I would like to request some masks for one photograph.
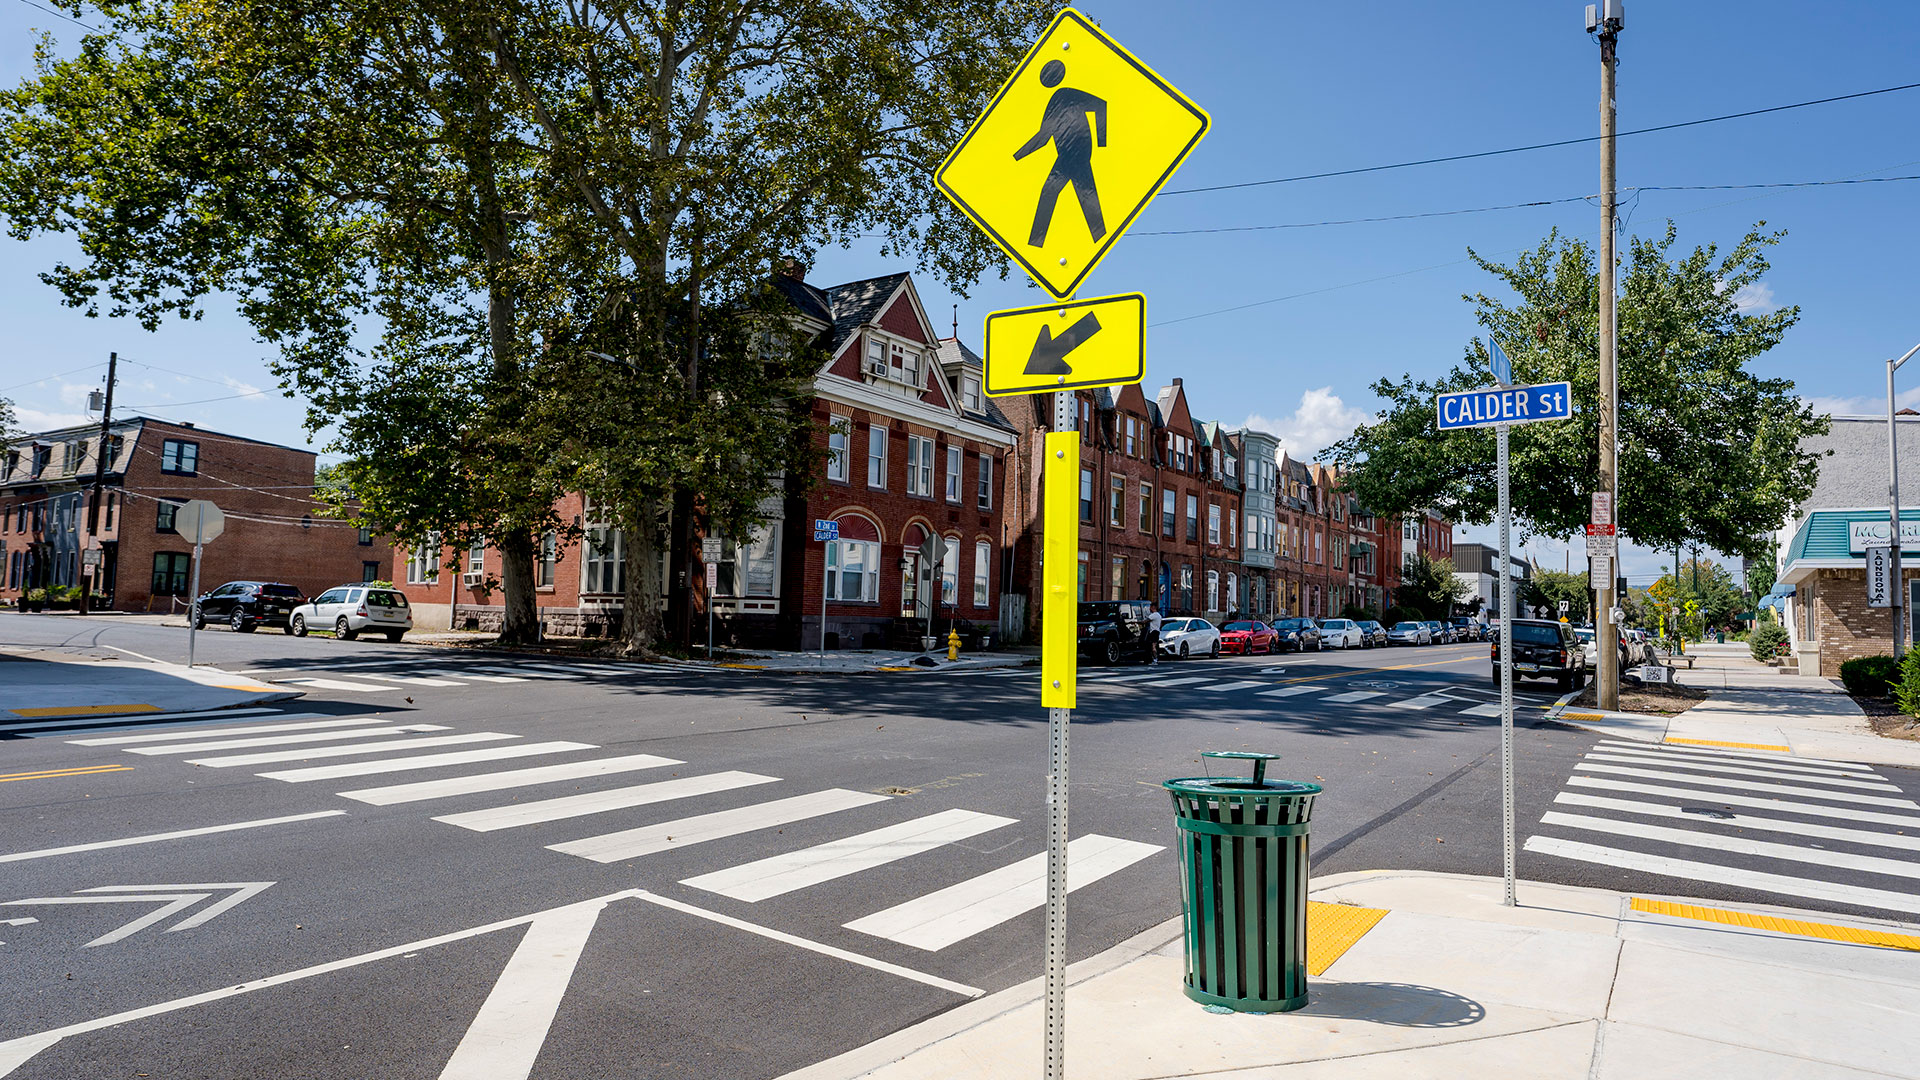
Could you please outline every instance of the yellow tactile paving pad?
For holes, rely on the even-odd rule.
[[[158,706],[147,704],[120,704],[112,705],[25,708],[8,709],[14,715],[25,718],[50,718],[95,715],[162,711]]]
[[[1669,744],[1696,745],[1714,747],[1761,750],[1791,753],[1791,746],[1782,745],[1680,738],[1672,737],[1663,741]]]
[[[1307,967],[1309,975],[1318,976],[1324,972],[1390,912],[1386,909],[1375,909],[1343,904],[1309,901],[1307,912]]]
[[[1920,952],[1920,936],[1898,934],[1847,926],[1803,921],[1737,911],[1634,897],[1631,901],[1631,909],[1642,912],[1856,944]]]

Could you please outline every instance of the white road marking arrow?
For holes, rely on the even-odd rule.
[[[176,892],[172,890],[234,890],[232,894],[169,928],[167,933],[199,926],[222,914],[274,884],[270,882],[251,882],[104,886],[81,890],[86,895],[30,898],[7,902],[6,906],[57,905],[101,903],[145,903],[160,902],[164,905],[110,932],[87,943],[84,947],[94,947],[119,941],[211,897],[213,892]],[[110,892],[118,895],[89,895]]]

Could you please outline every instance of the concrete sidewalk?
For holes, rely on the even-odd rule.
[[[1066,1074],[1074,1080],[1155,1080],[1190,1076],[1240,1080],[1485,1078],[1826,1080],[1862,1076],[1920,1077],[1920,951],[1920,928],[1773,908],[1699,904],[1599,890],[1520,883],[1518,907],[1503,907],[1498,879],[1390,870],[1328,877],[1311,892],[1315,901],[1385,912],[1310,982],[1310,1005],[1285,1014],[1213,1014],[1184,996],[1181,921],[1172,920],[1069,969]],[[784,1080],[1023,1080],[1042,1074],[1042,984],[1035,980],[965,1005],[826,1062],[789,1074]]]
[[[1037,654],[1019,651],[963,652],[958,660],[949,661],[942,649],[931,653],[872,650],[830,650],[824,653],[783,651],[773,652],[734,653],[729,659],[713,662],[712,666],[780,671],[833,672],[896,672],[981,669],[1020,667],[1037,658]],[[710,666],[708,661],[694,660],[683,662],[692,666]]]
[[[0,721],[10,722],[214,710],[288,700],[302,696],[302,691],[266,685],[210,667],[193,668],[164,662],[84,657],[49,650],[0,652]]]
[[[1547,717],[1568,725],[1640,741],[1696,743],[1781,752],[1811,758],[1920,768],[1920,742],[1887,738],[1874,732],[1865,714],[1836,680],[1778,673],[1738,653],[1732,642],[1725,646],[1699,645],[1713,654],[1698,653],[1695,670],[1676,669],[1673,674],[1679,684],[1708,691],[1710,699],[1674,717],[1599,710],[1581,706],[1561,705]]]

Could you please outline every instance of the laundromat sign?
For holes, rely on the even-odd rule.
[[[1890,522],[1883,519],[1876,521],[1857,521],[1849,523],[1849,553],[1855,555],[1862,555],[1868,547],[1881,547],[1890,546]],[[1903,555],[1909,552],[1920,552],[1920,521],[1901,521],[1901,546]]]

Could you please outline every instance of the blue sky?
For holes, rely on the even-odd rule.
[[[1599,188],[1597,146],[1587,144],[1496,158],[1222,192],[1162,195],[1083,287],[1083,296],[1137,290],[1149,296],[1148,386],[1182,375],[1196,416],[1273,428],[1296,454],[1312,455],[1378,406],[1367,387],[1380,376],[1435,376],[1456,362],[1477,329],[1462,294],[1491,286],[1466,260],[1467,246],[1502,261],[1555,228],[1591,239],[1598,234],[1598,208],[1586,202],[1415,220],[1195,236],[1148,235],[1163,230],[1316,222],[1589,196]],[[1214,127],[1169,187],[1177,189],[1381,164],[1597,133],[1598,53],[1572,0],[1438,4],[1181,3],[1087,0],[1082,9],[1210,112]],[[1654,235],[1673,217],[1683,245],[1735,242],[1757,219],[1788,232],[1755,304],[1799,304],[1803,320],[1757,370],[1797,381],[1803,394],[1838,412],[1880,409],[1885,359],[1920,340],[1914,265],[1920,246],[1920,182],[1759,191],[1648,192],[1624,205],[1629,232]],[[1629,129],[1920,81],[1920,21],[1910,3],[1638,3],[1630,4],[1619,67],[1621,128]],[[251,436],[301,443],[301,404],[272,394],[184,404],[274,386],[260,346],[224,305],[150,335],[127,321],[89,320],[59,305],[34,274],[72,251],[59,238],[0,242],[0,315],[8,329],[0,385],[31,425],[75,420],[111,349],[127,357],[120,401]],[[1738,184],[1920,174],[1920,90],[1620,140],[1620,185]],[[987,311],[1032,303],[1043,295],[1018,276],[980,282],[962,299],[922,274],[917,281],[930,316],[944,331],[958,302],[961,335],[977,345]],[[0,0],[0,78],[11,84],[29,72],[34,27],[72,41],[80,30],[19,0]],[[810,277],[828,283],[898,270],[871,250],[822,252]],[[1657,571],[1658,555],[1630,551],[1625,570],[1638,581]],[[1560,566],[1564,545],[1536,539],[1541,564]]]

